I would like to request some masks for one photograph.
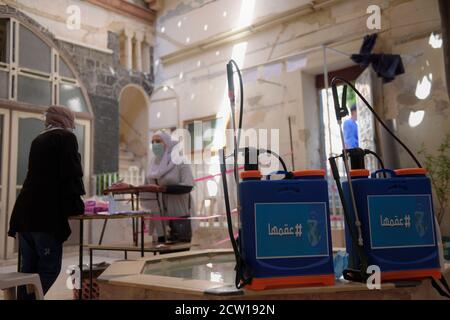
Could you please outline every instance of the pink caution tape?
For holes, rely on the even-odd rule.
[[[221,173],[217,173],[217,174],[210,175],[198,178],[193,181],[197,182],[204,181],[213,179],[218,176],[221,176]],[[234,169],[231,169],[226,171],[226,174],[229,174],[234,172]],[[239,171],[244,169],[244,166],[240,167],[238,167],[238,171]]]

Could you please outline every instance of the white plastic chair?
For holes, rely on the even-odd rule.
[[[27,293],[34,292],[37,300],[43,300],[44,296],[42,287],[39,276],[38,274],[33,274],[13,272],[14,273],[0,273],[0,290],[5,290],[5,299],[8,300],[16,299],[15,288],[19,286],[27,285]]]

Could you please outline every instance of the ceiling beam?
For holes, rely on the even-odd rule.
[[[111,11],[121,14],[125,15],[142,20],[152,25],[154,24],[156,17],[156,11],[152,9],[147,9],[124,0],[86,0],[90,3]]]
[[[282,24],[286,24],[296,20],[303,16],[310,14],[316,11],[333,5],[341,0],[317,0],[301,6],[278,14],[266,17],[248,26],[228,31],[192,44],[174,52],[161,57],[161,62],[164,64],[171,64],[208,50],[212,50],[219,47],[239,41],[241,41],[258,32],[272,28]]]

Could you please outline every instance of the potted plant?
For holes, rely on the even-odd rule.
[[[448,133],[439,147],[436,154],[434,155],[428,153],[423,144],[419,154],[423,154],[425,161],[425,166],[429,173],[435,196],[436,203],[435,207],[436,211],[436,217],[440,226],[442,222],[450,199],[450,133]],[[443,237],[443,241],[446,259],[450,261],[449,252],[450,237]]]

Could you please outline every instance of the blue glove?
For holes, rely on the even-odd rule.
[[[334,269],[335,277],[336,279],[340,279],[343,275],[343,271],[348,267],[348,253],[344,251],[338,251],[334,257]]]

